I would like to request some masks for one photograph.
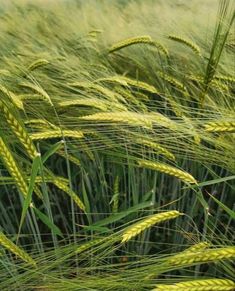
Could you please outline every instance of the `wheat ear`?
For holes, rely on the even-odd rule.
[[[109,53],[112,53],[123,48],[136,44],[148,44],[153,45],[153,41],[151,37],[149,36],[137,36],[139,37],[134,37],[123,40],[112,45],[110,49],[109,48]]]
[[[175,258],[177,261],[178,256],[182,256],[183,254],[192,253],[205,250],[206,249],[211,246],[210,245],[210,244],[206,242],[201,242],[191,246],[178,254],[175,255],[170,258]],[[145,278],[149,280],[150,279],[154,278],[156,275],[156,273],[150,273],[149,275],[145,277]]]
[[[28,83],[23,82],[23,83],[19,84],[23,87],[30,89],[35,92],[39,94],[41,97],[42,95],[43,100],[47,101],[50,105],[53,105],[50,97],[44,89],[35,84]]]
[[[19,96],[17,96],[12,92],[6,88],[2,85],[0,83],[0,92],[1,92],[11,100],[15,106],[19,109],[24,110],[24,106],[22,101],[21,100]]]
[[[89,91],[98,93],[102,95],[103,96],[107,97],[111,100],[117,101],[116,100],[117,94],[116,94],[112,91],[108,89],[103,86],[101,86],[98,84],[86,82],[74,82],[72,83],[68,83],[68,86],[77,87],[82,88]]]
[[[32,140],[42,140],[54,138],[60,138],[64,137],[77,138],[79,139],[84,137],[83,133],[81,131],[71,130],[63,130],[57,129],[59,130],[49,130],[41,132],[33,133],[30,136]]]
[[[191,246],[182,252],[185,252],[183,253],[188,252],[195,252],[202,251],[210,247],[211,245],[207,242],[201,242],[199,243],[198,243],[194,245]]]
[[[0,75],[7,76],[9,77],[12,76],[10,72],[9,71],[4,69],[0,69]]]
[[[74,156],[71,154],[66,155],[64,151],[63,150],[59,150],[58,152],[57,150],[57,154],[66,159],[69,158],[67,159],[76,165],[79,166],[81,166],[81,164],[78,158]]]
[[[28,187],[23,176],[22,175],[20,169],[12,155],[12,154],[5,142],[4,142],[2,138],[0,138],[0,159],[1,157],[5,165],[12,177],[21,193],[22,193],[25,198],[26,196],[28,191]],[[42,195],[39,189],[35,186],[34,189],[34,191],[40,199],[42,199]],[[39,155],[39,153],[36,154]]]
[[[88,32],[89,37],[90,36],[92,36],[96,37],[98,33],[99,34],[103,32],[104,31],[99,29],[95,29]]]
[[[74,191],[65,183],[64,179],[60,179],[59,177],[56,177],[52,180],[53,184],[66,193],[71,197],[81,210],[85,211],[85,205],[83,203]]]
[[[154,225],[154,224],[162,222],[168,220],[173,219],[183,214],[177,211],[167,211],[169,212],[165,212],[156,214],[149,216],[148,217],[133,225],[132,225],[125,230],[122,235],[122,243],[125,242],[129,241],[129,240],[148,228]]]
[[[150,85],[147,83],[137,80],[132,79],[124,76],[121,76],[117,75],[117,76],[102,78],[96,80],[96,82],[105,82],[116,83],[124,86],[128,86],[129,85],[146,91],[151,93],[155,93],[158,94],[158,92],[154,86]]]
[[[229,247],[213,249],[208,249],[205,253],[204,251],[190,252],[183,252],[172,257],[166,260],[166,263],[171,265],[174,266],[179,266],[181,267],[194,264],[197,263],[209,262],[221,260],[234,258],[235,256],[235,247],[231,246]]]
[[[95,239],[91,241],[85,243],[81,245],[76,249],[75,253],[78,254],[79,254],[94,246],[95,246],[102,242],[106,240],[106,238],[97,238],[99,239]]]
[[[189,183],[196,184],[197,182],[193,176],[186,172],[178,169],[176,168],[163,163],[153,162],[145,160],[142,160],[138,161],[138,166],[142,167],[158,171],[164,173],[174,176],[178,178],[184,182]]]
[[[28,70],[31,71],[32,71],[39,67],[49,64],[49,62],[47,60],[43,59],[39,59],[33,62],[33,63],[29,65]]]
[[[115,91],[110,90],[107,88],[105,88],[105,87],[95,83],[81,82],[74,82],[67,85],[74,87],[79,87],[89,91],[90,92],[97,94],[102,95],[102,99],[104,97],[108,97],[108,100],[107,105],[111,106],[118,109],[119,107],[119,110],[126,111],[126,107],[118,102],[119,101],[125,103],[125,99],[120,94]],[[114,103],[112,102],[113,100],[114,102]]]
[[[59,106],[63,107],[74,106],[86,106],[93,107],[99,109],[103,111],[106,111],[108,107],[106,103],[101,100],[93,98],[88,98],[90,99],[78,99],[63,101],[59,103]]]
[[[235,122],[231,121],[216,121],[214,122],[210,122],[204,125],[206,131],[211,132],[235,132]]]
[[[34,266],[36,266],[36,262],[23,250],[16,245],[10,240],[1,232],[0,233],[0,244],[17,256],[23,260],[24,261]]]
[[[185,121],[186,126],[188,126],[189,127],[191,132],[193,135],[193,136],[195,143],[199,145],[201,143],[201,139],[199,135],[196,131],[194,126],[192,122],[189,118],[182,114],[181,118]]]
[[[127,77],[122,76],[121,79],[127,83],[129,85],[146,91],[152,93],[159,94],[158,90],[153,86],[148,84],[148,83],[137,80],[132,79]]]
[[[202,279],[200,280],[194,280],[185,282],[181,282],[170,285],[162,284],[157,284],[156,287],[158,287],[152,290],[156,291],[159,290],[169,291],[173,290],[180,291],[225,291],[234,290],[235,288],[235,284],[233,281],[226,279]]]
[[[29,156],[33,159],[38,155],[37,151],[32,141],[27,132],[24,128],[18,121],[10,111],[7,106],[0,101],[0,109],[2,110],[6,120],[8,124],[21,143],[25,148]]]
[[[3,160],[4,164],[12,177],[21,193],[26,197],[27,196],[28,188],[23,177],[19,168],[10,151],[5,143],[1,137],[0,138],[0,158]]]
[[[50,128],[52,128],[58,130],[59,128],[55,125],[46,120],[42,119],[31,119],[24,121],[25,126],[26,125],[30,125],[30,127],[37,128],[41,128],[45,129],[45,127]]]
[[[185,45],[192,49],[194,52],[200,56],[201,56],[201,52],[199,46],[189,40],[186,39],[175,35],[169,35],[168,38],[172,40],[176,41]]]
[[[153,40],[152,39],[150,36],[138,36],[140,37],[135,37],[126,39],[114,44],[111,48],[110,47],[109,53],[112,53],[119,50],[132,45],[137,44],[146,44],[152,46],[156,48],[161,52],[164,53],[168,58],[168,51],[165,46],[158,42]]]
[[[20,94],[19,96],[21,101],[23,102],[27,101],[25,102],[30,101],[45,101],[45,97],[41,96],[43,95],[37,94],[27,93],[25,94]]]
[[[185,92],[186,92],[186,87],[179,81],[175,78],[164,73],[165,72],[158,71],[157,74],[163,79],[168,82],[172,85],[180,90],[181,90]]]
[[[210,87],[220,91],[222,92],[225,91],[227,92],[229,89],[227,85],[221,82],[223,81],[219,79],[214,79],[216,80],[211,80],[210,85]],[[188,76],[188,79],[194,81],[195,81],[202,84],[204,83],[204,78],[200,76],[197,76],[192,75]]]
[[[160,43],[156,41],[153,41],[153,43],[155,46],[155,47],[159,48],[157,49],[163,53],[168,57],[169,55],[168,51],[166,47]]]
[[[125,88],[119,86],[115,86],[115,91],[122,95],[125,99],[126,100],[128,100],[128,104],[130,102],[132,102],[137,105],[141,105],[142,106],[138,100],[136,100],[136,98],[133,94],[133,92],[129,92],[131,91],[125,89]],[[127,86],[127,85],[128,84],[124,85]]]
[[[162,155],[166,157],[171,160],[175,161],[175,156],[169,151],[167,149],[156,143],[145,139],[138,138],[134,141],[140,144],[148,147],[156,151],[157,153]]]
[[[142,114],[137,113],[133,112],[106,112],[104,113],[96,113],[91,115],[80,117],[81,120],[93,121],[98,122],[107,122],[122,123],[127,124],[133,126],[141,126],[144,128],[151,129],[152,127],[152,122]]]
[[[228,92],[229,90],[229,89],[228,85],[223,83],[223,82],[220,81],[222,80],[213,80],[210,82],[210,86],[215,89],[221,92],[225,92],[223,91]]]
[[[177,260],[177,259],[182,257],[185,254],[189,254],[193,253],[202,252],[204,250],[209,248],[210,246],[210,244],[206,242],[202,242],[198,243],[187,248],[181,252],[176,254],[170,258],[173,259]]]
[[[231,83],[234,83],[235,81],[235,77],[230,76],[226,76],[218,75],[219,76],[214,76],[214,80],[215,79]]]

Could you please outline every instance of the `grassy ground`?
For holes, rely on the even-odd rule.
[[[234,2],[228,1],[39,1],[1,1],[0,8],[0,230],[0,288],[6,290],[153,290],[235,290],[233,260],[235,256],[234,239],[234,190],[235,160],[234,149],[235,127],[234,104],[235,81],[234,72]]]

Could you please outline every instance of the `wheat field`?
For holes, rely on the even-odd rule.
[[[131,290],[175,290],[190,291],[235,290],[234,264],[235,252],[234,238],[235,200],[235,33],[235,3],[229,0],[174,0],[170,1],[156,0],[58,0],[1,0],[0,5],[0,241],[0,290],[40,291],[59,290]]]

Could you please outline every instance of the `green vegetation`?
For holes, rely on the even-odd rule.
[[[234,31],[235,5],[230,0],[212,1],[157,1],[99,0],[78,1],[20,1],[1,1],[0,6],[0,239],[0,290],[183,290],[187,291],[210,290],[235,290],[234,269],[235,248],[234,243],[235,195],[235,91],[234,60],[235,44]]]

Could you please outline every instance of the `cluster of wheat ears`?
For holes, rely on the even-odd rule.
[[[203,9],[203,4],[185,4],[189,11],[172,0],[172,5],[155,1],[75,1],[58,1],[57,5],[11,1],[0,3],[1,26],[0,39],[0,284],[1,290],[180,290],[184,291],[215,290],[235,290],[234,273],[232,261],[235,257],[234,228],[235,117],[234,36],[233,32],[235,13],[233,1],[223,0],[212,4],[214,16],[218,5],[217,18],[208,26],[200,19],[192,33],[185,17],[185,31],[181,32],[165,22],[164,14],[187,15],[191,9]],[[111,11],[118,21],[107,27],[112,18],[107,11]],[[162,19],[156,19],[156,11],[162,11]],[[133,17],[138,10],[142,13],[139,17]]]

